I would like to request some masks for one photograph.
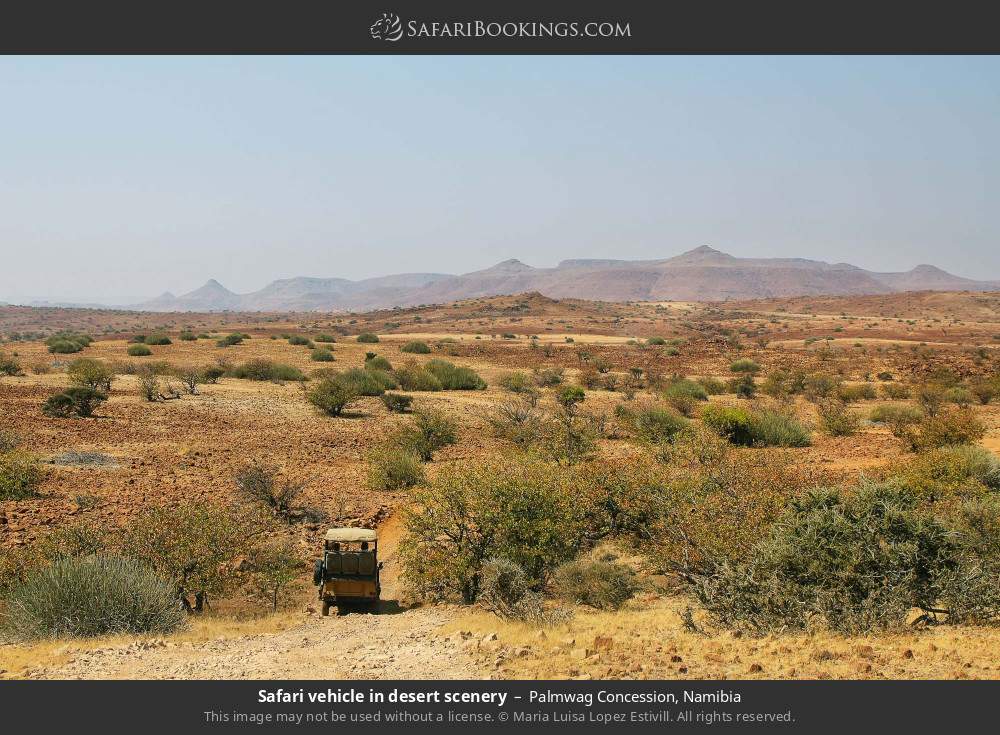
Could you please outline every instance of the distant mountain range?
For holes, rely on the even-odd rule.
[[[535,291],[554,298],[576,298],[611,301],[660,300],[710,301],[809,295],[863,295],[922,290],[1000,290],[1000,281],[978,281],[956,276],[930,265],[920,265],[906,272],[873,272],[845,263],[832,264],[800,258],[738,258],[704,245],[668,259],[636,261],[604,259],[565,260],[553,268],[534,268],[516,260],[507,260],[487,269],[459,275],[435,274],[401,274],[355,281],[345,279],[300,277],[275,281],[260,290],[245,294],[234,293],[213,279],[194,291],[178,296],[169,293],[126,308],[150,311],[326,311],[359,310],[448,302],[462,299]]]

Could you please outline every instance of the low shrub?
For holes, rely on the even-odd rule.
[[[439,359],[430,360],[423,368],[439,380],[444,390],[481,390],[487,388],[486,383],[472,368],[457,366],[450,362]]]
[[[386,392],[380,397],[382,402],[389,411],[395,413],[405,413],[409,410],[413,400],[412,397],[403,394]]]
[[[820,403],[817,409],[822,430],[831,436],[852,436],[857,432],[860,426],[860,417],[849,410],[841,400],[827,400]]]
[[[815,402],[834,395],[841,383],[840,378],[824,373],[813,373],[807,375],[802,378],[802,390],[808,400]]]
[[[564,380],[563,374],[564,370],[561,368],[545,368],[543,369],[537,369],[533,371],[533,377],[537,386],[542,388],[559,386]]]
[[[37,459],[32,455],[13,446],[0,452],[0,501],[11,500],[22,500],[36,495],[37,486],[41,482],[42,474]]]
[[[536,389],[535,383],[527,373],[520,371],[516,371],[503,374],[497,382],[503,388],[515,394],[525,394],[529,395],[534,393]]]
[[[752,359],[742,358],[731,363],[730,368],[731,372],[737,373],[756,374],[761,370],[760,365]]]
[[[43,568],[29,572],[24,581],[14,587],[7,598],[4,628],[14,640],[28,641],[47,638],[87,637],[112,635],[169,634],[183,627],[186,619],[171,585],[148,567],[134,560],[110,555],[99,554],[89,556],[60,558]]]
[[[66,371],[71,383],[77,386],[89,388],[106,392],[110,391],[115,372],[113,368],[105,362],[89,358],[78,358],[69,363]]]
[[[972,392],[968,388],[957,386],[946,390],[944,394],[944,400],[949,403],[955,404],[964,407],[970,406],[976,399]]]
[[[179,338],[183,341],[195,341],[199,338],[197,336],[194,332],[188,331],[181,331],[179,334]]]
[[[4,352],[0,352],[0,375],[13,376],[18,376],[23,375],[23,372],[20,363],[13,357]]]
[[[172,341],[169,336],[163,333],[157,333],[146,337],[145,342],[146,345],[158,346],[171,345]]]
[[[803,447],[810,444],[809,432],[793,417],[779,412],[762,409],[752,410],[711,405],[702,410],[701,418],[704,425],[718,435],[737,445],[750,446]]]
[[[713,377],[700,377],[696,381],[708,395],[717,395],[724,394],[727,390],[725,382]]]
[[[393,372],[393,367],[389,360],[381,356],[372,354],[370,357],[366,357],[364,368],[370,370],[379,370],[387,372]]]
[[[442,412],[433,410],[422,410],[414,412],[412,423],[399,429],[393,439],[394,446],[415,455],[424,461],[431,461],[434,452],[446,446],[455,444],[457,440],[457,424]]]
[[[673,441],[677,435],[690,424],[686,419],[670,410],[657,407],[650,407],[632,411],[620,403],[616,409],[616,416],[628,424],[639,438],[643,441],[654,444],[664,444]]]
[[[412,341],[405,344],[400,348],[401,352],[417,354],[431,354],[431,348],[425,342],[419,341]]]
[[[307,392],[307,400],[322,411],[331,416],[340,416],[346,408],[360,397],[358,382],[342,374],[336,374],[332,376],[321,380]]]
[[[876,390],[874,385],[869,383],[862,383],[860,384],[842,384],[837,388],[836,393],[837,398],[844,402],[853,402],[863,400],[874,400],[876,397]]]
[[[289,365],[262,358],[254,358],[231,369],[229,375],[235,378],[256,381],[271,381],[275,382],[292,381],[305,381],[305,376],[299,369]]]
[[[286,519],[296,510],[297,500],[305,488],[306,483],[283,479],[275,466],[254,461],[239,467],[234,478],[237,489],[246,499]]]
[[[97,407],[107,399],[107,395],[100,391],[87,387],[72,387],[64,391],[49,397],[42,406],[42,412],[47,416],[55,418],[66,418],[74,416],[85,418],[92,416]]]
[[[676,397],[682,397],[700,401],[708,400],[708,394],[704,387],[698,383],[694,381],[686,379],[677,379],[670,382],[663,392],[663,396],[668,399]]]
[[[667,344],[665,339],[661,337],[651,337],[647,339],[647,344],[653,346],[662,346]]]
[[[872,422],[890,424],[910,424],[920,422],[923,418],[925,413],[915,406],[907,404],[886,404],[874,407],[869,414],[869,418]]]
[[[312,344],[311,340],[304,336],[300,335],[291,335],[287,340],[290,345],[295,346],[311,346]]]
[[[356,341],[360,343],[379,343],[380,341],[379,337],[372,333],[363,333],[357,336]]]
[[[400,450],[387,447],[374,452],[370,459],[368,478],[368,486],[370,490],[387,492],[407,489],[422,483],[425,479],[423,465],[420,458],[412,452],[405,449]]]
[[[960,497],[976,497],[988,492],[1000,492],[1000,460],[991,451],[979,446],[960,445],[931,449],[907,460],[895,468],[894,475],[902,486],[931,502]]]
[[[46,344],[50,353],[59,354],[70,354],[82,351],[94,340],[88,335],[71,332],[60,332],[46,339]]]
[[[986,434],[985,426],[979,421],[971,410],[963,408],[957,408],[924,417],[917,423],[892,424],[891,429],[894,435],[903,441],[911,451],[924,451],[935,448],[952,445],[975,444]]]
[[[415,365],[408,365],[396,371],[396,376],[402,389],[412,391],[439,391],[443,389],[441,382],[437,377],[420,367]]]
[[[333,354],[329,349],[319,348],[312,351],[310,358],[312,361],[319,362],[332,362],[336,359]]]
[[[239,333],[232,333],[216,341],[216,346],[223,348],[241,344],[243,342],[244,336]]]
[[[724,563],[697,581],[696,590],[703,605],[721,625],[761,634],[783,630],[802,630],[821,625],[844,634],[865,634],[875,631],[902,628],[911,608],[935,609],[943,592],[946,573],[954,566],[955,546],[948,528],[919,508],[914,495],[893,485],[864,484],[850,495],[834,490],[818,490],[792,502],[766,539],[756,544],[745,560]]]
[[[500,402],[496,407],[487,413],[485,417],[492,430],[493,434],[499,439],[507,441],[522,449],[526,449],[534,445],[541,437],[546,419],[530,400],[515,399]]]
[[[604,610],[619,610],[639,591],[634,572],[628,566],[610,561],[592,560],[575,560],[559,566],[553,573],[553,587],[557,596],[563,600]]]
[[[910,398],[910,389],[906,384],[892,382],[894,383],[886,383],[880,386],[881,391],[886,398],[893,400],[904,400]]]
[[[336,339],[331,335],[323,333],[318,335],[313,338],[315,342],[320,343],[335,343]]]
[[[1000,381],[977,380],[970,385],[969,390],[981,405],[987,405],[996,397],[1000,388]]]
[[[225,375],[226,371],[224,368],[217,366],[209,366],[201,369],[201,378],[204,383],[211,384],[216,384]]]
[[[398,384],[396,378],[389,372],[377,369],[372,369],[367,368],[350,368],[342,374],[345,379],[354,382],[359,395],[374,397],[381,396],[385,391],[397,388]]]
[[[151,349],[143,343],[138,344],[132,344],[127,347],[127,354],[132,357],[145,357],[153,354]]]
[[[731,379],[727,385],[729,392],[733,393],[739,398],[750,399],[754,397],[756,393],[756,386],[752,374],[746,373],[738,377]]]

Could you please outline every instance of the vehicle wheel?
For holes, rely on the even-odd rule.
[[[323,560],[321,559],[315,561],[313,579],[314,585],[318,585],[322,582],[323,574]]]
[[[321,612],[323,617],[329,616],[330,609],[331,607],[331,603],[325,600],[322,604]]]

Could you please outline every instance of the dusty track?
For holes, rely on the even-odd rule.
[[[449,607],[401,608],[396,601],[399,593],[396,548],[399,537],[398,519],[392,517],[380,527],[380,556],[383,561],[383,606],[378,614],[351,613],[324,618],[314,613],[307,616],[302,623],[279,633],[246,636],[202,642],[177,642],[169,640],[149,640],[77,653],[70,662],[35,672],[32,678],[73,679],[400,679],[485,678],[488,674],[460,642],[436,633],[457,614]]]

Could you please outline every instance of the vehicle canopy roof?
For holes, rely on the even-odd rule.
[[[325,541],[348,542],[373,542],[377,541],[377,533],[375,530],[360,528],[332,528],[325,533]]]

